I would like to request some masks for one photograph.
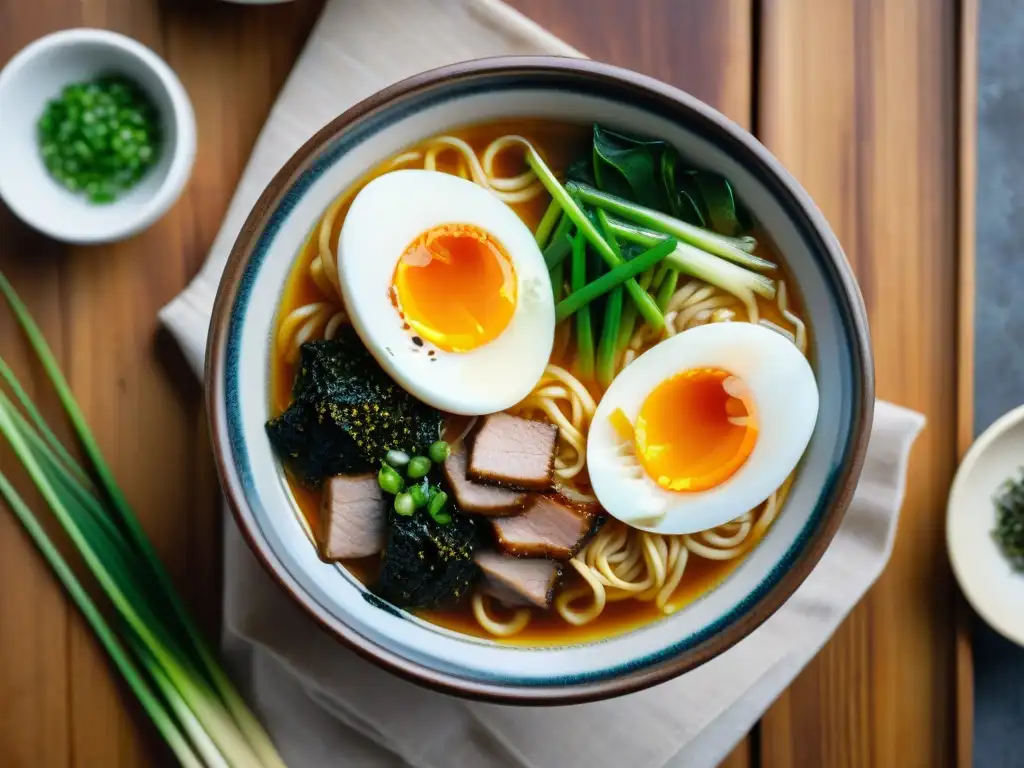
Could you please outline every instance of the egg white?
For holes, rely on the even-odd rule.
[[[545,370],[553,345],[555,322],[553,294],[543,256],[532,233],[513,210],[482,187],[453,175],[423,170],[399,170],[382,175],[365,186],[354,199],[341,230],[337,252],[339,279],[347,312],[362,341],[392,378],[417,398],[441,410],[456,414],[479,415],[505,410],[528,396]],[[469,352],[457,353],[438,349],[427,343],[417,347],[392,302],[389,293],[397,263],[408,246],[425,231],[444,224],[470,224],[488,232],[503,246],[514,266],[517,283],[517,302],[509,324],[497,338]]]
[[[686,534],[714,528],[736,518],[766,500],[784,482],[800,460],[814,430],[820,397],[810,364],[790,340],[776,332],[756,324],[736,322],[702,325],[667,339],[637,358],[615,378],[599,403],[591,424],[587,445],[587,464],[594,492],[609,514],[634,527],[663,534]],[[664,490],[648,475],[636,457],[634,443],[624,441],[608,419],[615,409],[621,409],[632,425],[648,395],[661,383],[679,372],[707,367],[725,370],[742,380],[750,390],[757,416],[758,437],[747,461],[727,481],[707,491],[683,492]]]

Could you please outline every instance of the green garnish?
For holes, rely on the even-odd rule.
[[[584,302],[575,310],[576,318],[576,336],[577,340],[576,359],[577,372],[582,379],[592,379],[594,374],[594,353],[593,334],[589,307]],[[586,240],[579,231],[573,239],[570,283],[573,295],[581,293],[586,284]],[[563,319],[570,315],[562,313]],[[556,309],[556,318],[560,315]]]
[[[618,342],[618,350],[621,354],[627,349],[632,338],[636,323],[637,317],[637,311],[635,305],[628,303],[624,307],[620,324],[620,328]],[[643,290],[647,291],[651,284],[654,274],[654,270],[649,270],[640,276],[638,283]]]
[[[552,286],[553,296],[556,304],[561,300],[564,289],[565,275],[565,263],[562,261],[550,270],[549,274]]]
[[[1008,479],[994,499],[996,507],[997,521],[993,536],[1013,570],[1024,573],[1024,472],[1016,478]]]
[[[666,238],[633,259],[623,262],[592,282],[585,284],[580,288],[576,288],[574,277],[573,292],[556,306],[556,322],[560,322],[578,312],[588,304],[633,277],[647,270],[675,251],[678,243],[672,238]]]
[[[428,456],[431,461],[437,464],[442,464],[449,456],[451,452],[451,448],[449,444],[442,440],[438,440],[431,445],[428,450]]]
[[[46,560],[182,766],[249,765],[283,768],[284,764],[270,740],[229,679],[186,608],[103,457],[68,384],[42,334],[1,272],[0,287],[52,384],[87,457],[90,471],[86,472],[60,444],[7,365],[0,358],[0,383],[5,381],[17,404],[0,390],[0,431],[110,603],[111,620],[89,595],[42,524],[5,474],[0,470],[0,494]]]
[[[679,271],[669,266],[657,290],[656,299],[656,303],[661,311],[665,312],[668,304],[675,292],[678,283]]]
[[[416,479],[424,477],[429,473],[432,467],[432,463],[430,459],[424,456],[415,456],[410,461],[406,470],[407,477],[411,479]]]
[[[577,195],[586,204],[598,207],[618,216],[665,235],[671,235],[682,241],[748,269],[759,271],[771,271],[776,269],[777,265],[751,253],[756,244],[755,240],[749,237],[737,238],[729,237],[692,225],[668,215],[578,182],[570,182],[565,186],[571,194]]]
[[[117,76],[106,76],[95,80],[66,86],[59,97],[49,102],[37,123],[37,136],[42,159],[50,174],[69,191],[84,195],[93,203],[108,203],[137,184],[159,159],[162,139],[159,113],[148,97],[133,81]]]
[[[618,336],[620,328],[623,308],[623,289],[621,285],[612,289],[605,306],[605,310],[600,337],[597,348],[595,369],[597,382],[604,388],[609,387],[616,374],[616,362],[618,354]]]
[[[410,458],[409,454],[400,450],[394,449],[388,451],[385,457],[385,461],[392,467],[398,469],[403,468],[408,465]]]
[[[571,242],[570,237],[573,227],[572,220],[563,212],[556,228],[543,252],[544,258],[549,270],[553,269],[564,262],[571,252]]]
[[[562,217],[561,207],[555,199],[552,199],[536,229],[535,234],[535,241],[540,248],[544,249],[547,245],[553,230]]]
[[[429,499],[428,508],[428,515],[440,524],[447,524],[451,522],[452,518],[450,514],[444,509],[448,499],[448,494],[440,490]]]
[[[401,492],[395,498],[394,505],[394,509],[397,514],[407,517],[413,515],[416,509],[416,504],[411,492]]]
[[[747,302],[752,302],[754,293],[772,301],[776,293],[775,281],[763,275],[746,269],[684,242],[679,242],[673,252],[666,257],[666,263],[678,271],[722,289]],[[665,240],[667,235],[609,216],[609,222],[612,232],[621,240],[649,248]]]
[[[379,471],[378,476],[378,483],[382,490],[391,495],[395,495],[399,493],[403,490],[405,485],[404,480],[400,474],[391,466],[384,464]]]
[[[416,508],[418,509],[426,506],[430,498],[428,490],[422,485],[414,485],[409,488],[409,493],[413,500]]]
[[[526,153],[526,162],[537,175],[542,184],[562,208],[566,215],[576,226],[579,234],[581,234],[608,266],[613,268],[622,263],[622,258],[618,257],[577,203],[559,181],[537,152],[531,146]],[[651,297],[641,289],[634,278],[630,278],[625,284],[628,293],[647,323],[656,331],[660,331],[664,326],[664,318]],[[548,264],[549,268],[555,266],[549,259]]]
[[[618,337],[623,309],[624,291],[621,285],[617,285],[611,291],[607,300],[596,355],[595,372],[598,383],[605,388],[609,387],[615,375],[616,362],[618,355]],[[598,208],[595,215],[602,233],[616,254],[621,258],[622,254],[617,240],[611,233],[606,214]]]

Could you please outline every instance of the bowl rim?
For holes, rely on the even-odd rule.
[[[986,597],[987,593],[979,587],[984,577],[977,575],[979,570],[972,566],[970,557],[965,554],[964,544],[955,534],[959,520],[964,514],[964,508],[967,501],[962,499],[972,475],[988,458],[995,444],[1005,435],[1024,426],[1024,404],[1005,412],[977,436],[961,460],[951,484],[947,499],[945,523],[945,539],[947,554],[956,580],[962,593],[976,613],[996,632],[1014,644],[1024,647],[1024,633],[1009,624],[993,605],[993,601]],[[1014,571],[1007,571],[1007,579],[1021,578]],[[992,489],[993,494],[998,490]]]
[[[16,194],[10,194],[14,184],[5,184],[0,178],[0,196],[18,218],[38,231],[62,242],[85,245],[114,242],[125,239],[142,231],[162,217],[177,201],[188,182],[197,151],[197,131],[194,110],[186,90],[175,72],[157,53],[142,43],[121,33],[99,28],[77,27],[54,32],[37,39],[20,50],[0,69],[0,91],[20,77],[29,77],[34,62],[54,50],[78,48],[85,45],[95,45],[120,52],[154,75],[171,106],[170,114],[162,116],[164,124],[174,126],[175,138],[172,157],[161,183],[139,206],[135,214],[121,218],[118,224],[104,231],[86,234],[62,228],[58,218],[41,220],[27,213]]]
[[[231,512],[245,541],[269,575],[330,635],[362,657],[406,679],[441,692],[495,703],[529,705],[565,705],[605,699],[638,691],[673,678],[721,654],[754,631],[794,593],[820,559],[842,521],[857,484],[869,440],[874,402],[874,372],[866,309],[851,268],[833,232],[808,194],[782,165],[756,138],[713,108],[688,93],[643,74],[592,60],[553,56],[504,56],[457,63],[430,70],[390,85],[354,105],[319,130],[295,152],[272,179],[252,209],[231,250],[216,294],[206,354],[205,383],[208,419],[215,462]],[[665,661],[609,678],[539,687],[510,686],[488,681],[471,680],[423,666],[369,640],[325,613],[293,583],[266,542],[257,537],[237,468],[231,460],[224,392],[224,374],[231,310],[260,233],[294,179],[325,144],[361,118],[400,99],[456,81],[483,76],[511,77],[550,75],[611,84],[640,94],[656,102],[669,115],[686,115],[704,122],[745,153],[744,164],[754,161],[778,184],[803,216],[821,251],[829,257],[839,288],[837,299],[851,318],[852,353],[862,375],[853,384],[852,423],[846,464],[838,468],[833,480],[833,497],[818,525],[787,571],[732,624],[690,649]]]

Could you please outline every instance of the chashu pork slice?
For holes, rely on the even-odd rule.
[[[374,473],[356,475],[341,475],[332,477],[325,481],[321,505],[319,539],[321,555],[325,560],[332,561],[365,557],[378,554],[383,550],[386,538],[387,516],[388,509],[383,492]]]
[[[507,606],[533,606],[547,609],[553,600],[555,587],[561,570],[560,563],[546,558],[520,558],[488,550],[478,550],[473,557],[482,574],[481,589]]]
[[[524,511],[514,516],[492,518],[491,522],[499,547],[508,554],[531,557],[549,557],[561,560],[568,560],[580,550],[592,531],[593,518],[585,512],[564,503],[556,498],[538,494],[531,496]]]
[[[515,514],[521,511],[528,497],[526,492],[476,482],[467,477],[468,456],[465,446],[457,446],[450,454],[443,467],[448,485],[454,496],[457,507],[463,512],[488,516],[502,516]]]
[[[512,488],[539,491],[551,488],[558,430],[555,425],[523,418],[504,413],[495,413],[483,417],[474,435],[468,465],[468,477],[479,482],[496,484]]]

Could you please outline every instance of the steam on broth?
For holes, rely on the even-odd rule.
[[[724,179],[686,168],[671,146],[587,126],[534,121],[506,121],[462,129],[427,140],[389,160],[338,197],[313,229],[285,285],[274,341],[271,437],[308,530],[323,555],[332,551],[367,553],[341,562],[369,588],[429,621],[466,634],[520,644],[559,644],[613,636],[677,611],[723,581],[765,534],[779,513],[816,415],[817,393],[805,359],[809,334],[783,265],[764,243]],[[466,219],[423,197],[439,180],[428,171],[467,181],[436,198],[463,200]],[[374,187],[409,230],[382,234],[373,225]],[[475,283],[509,300],[504,312],[483,317]],[[764,329],[783,346],[770,366],[756,363]],[[719,520],[704,530],[671,531],[686,524],[690,511]],[[506,216],[509,209],[530,232],[529,249]],[[498,379],[488,372],[500,357],[513,362]],[[721,514],[730,497],[754,501]],[[545,290],[537,294],[532,277],[539,263]],[[498,409],[484,405],[518,392],[522,394]],[[518,327],[529,327],[528,345],[516,340]],[[475,379],[483,392],[459,392]],[[671,362],[655,371],[656,355]],[[452,415],[466,402],[482,404]],[[431,564],[418,571],[409,558]],[[637,273],[622,280],[624,264]]]

